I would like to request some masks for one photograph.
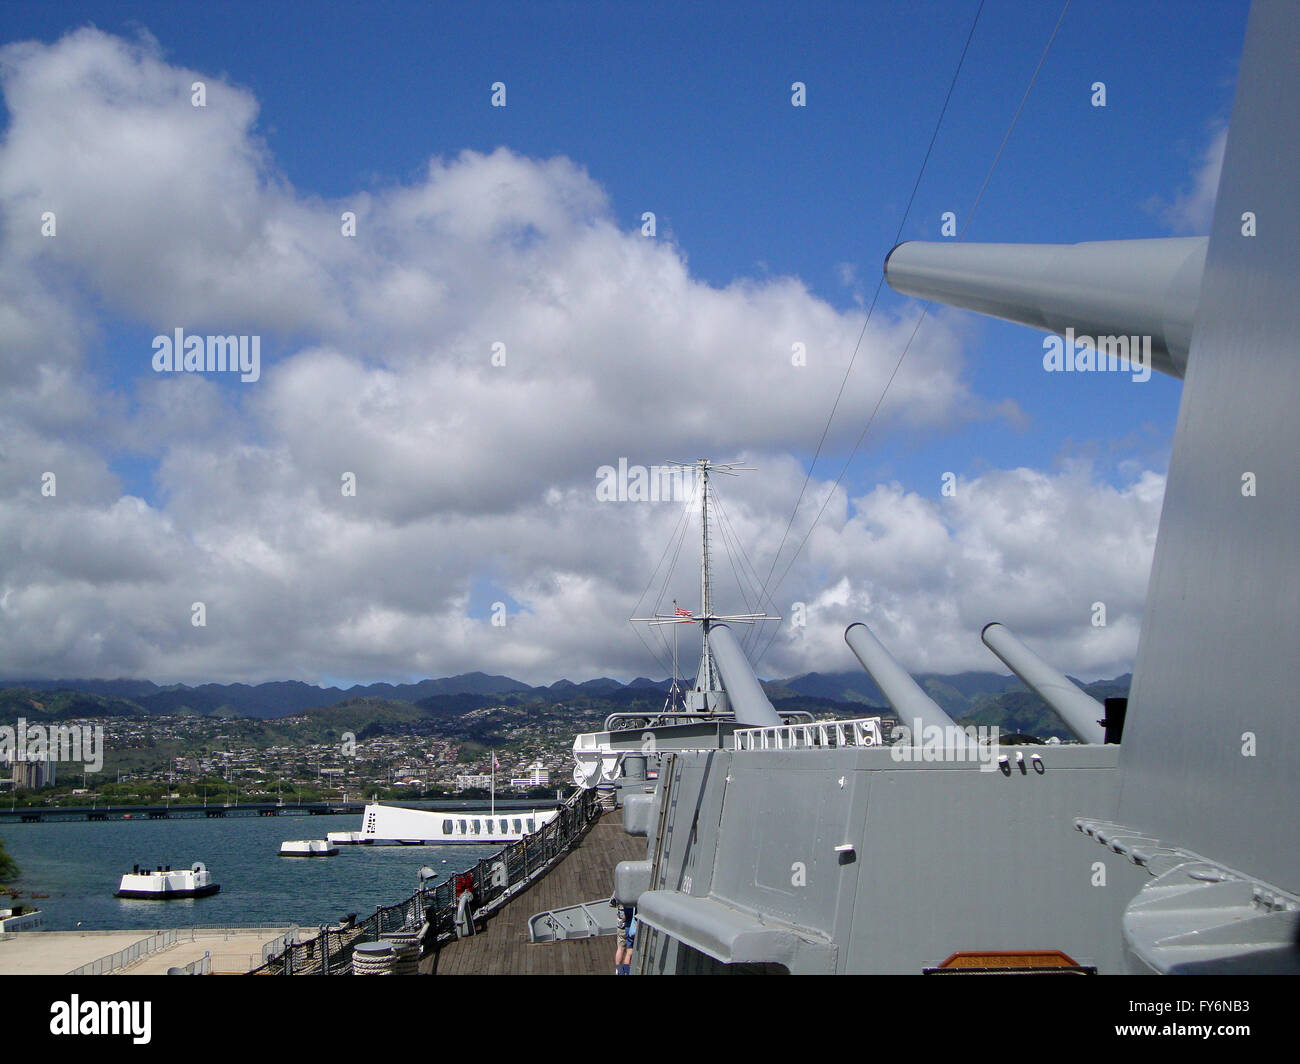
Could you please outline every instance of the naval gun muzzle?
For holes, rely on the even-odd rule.
[[[777,727],[783,723],[761,686],[730,628],[726,624],[711,623],[706,634],[710,651],[720,674],[737,723],[746,727]]]
[[[905,726],[912,730],[912,742],[918,745],[922,743],[924,729],[941,728],[947,746],[966,747],[970,742],[969,737],[941,707],[920,687],[909,673],[898,663],[864,623],[857,622],[846,629],[844,639]],[[919,720],[921,727],[914,727]]]
[[[1081,690],[1063,674],[1026,647],[1012,632],[999,622],[992,622],[982,630],[981,639],[994,654],[1053,709],[1076,737],[1083,743],[1100,744],[1105,743],[1105,729],[1102,722],[1105,716],[1105,706]]]
[[[896,291],[1060,334],[1072,329],[1080,344],[1105,337],[1112,351],[1118,342],[1150,336],[1151,368],[1181,379],[1184,375],[1208,244],[1207,236],[1056,244],[902,242],[891,251],[884,262],[885,279]]]

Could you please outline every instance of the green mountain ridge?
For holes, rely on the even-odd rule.
[[[485,742],[508,741],[508,734],[492,727],[463,728],[463,717],[495,708],[518,720],[596,727],[611,712],[655,713],[662,708],[666,684],[642,679],[626,686],[606,678],[579,684],[563,681],[544,687],[532,687],[509,679],[477,673],[414,684],[321,689],[304,684],[207,685],[197,688],[154,689],[134,698],[77,690],[0,686],[0,724],[24,718],[33,723],[87,718],[185,716],[264,722],[266,738],[332,740],[349,731],[355,734],[421,726],[433,733]],[[1041,699],[1024,688],[1016,677],[964,672],[956,675],[924,674],[916,678],[940,706],[962,725],[998,726],[1003,732],[1066,738],[1069,733]],[[865,672],[810,675],[763,683],[770,698],[782,709],[804,709],[823,717],[892,716],[885,700]],[[1096,699],[1126,694],[1131,676],[1078,685]],[[269,701],[282,694],[287,685],[296,691],[289,704]],[[316,705],[306,705],[302,688],[315,693]],[[476,690],[455,690],[462,682]],[[289,727],[287,718],[304,718]]]

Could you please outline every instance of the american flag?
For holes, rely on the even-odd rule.
[[[693,616],[692,612],[675,605],[675,613],[677,617],[684,618],[688,620],[693,620]]]

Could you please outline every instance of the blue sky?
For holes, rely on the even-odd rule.
[[[672,243],[695,282],[714,288],[791,277],[841,313],[870,300],[977,4],[943,3],[765,4],[375,4],[367,5],[6,3],[0,41],[54,41],[86,24],[128,41],[151,35],[164,62],[246,90],[260,108],[252,133],[264,144],[272,181],[284,181],[296,201],[337,206],[423,181],[430,159],[505,147],[528,160],[567,156],[604,192],[617,227],[635,234],[644,210],[656,212],[660,241]],[[966,237],[970,240],[1066,242],[1182,233],[1195,229],[1194,209],[1170,209],[1191,194],[1216,133],[1228,118],[1247,4],[1074,2]],[[975,396],[1016,404],[1023,417],[964,416],[869,438],[847,479],[853,495],[894,479],[907,491],[933,497],[945,470],[966,477],[1023,466],[1052,471],[1074,457],[1089,459],[1100,482],[1122,487],[1140,467],[1163,472],[1180,386],[1158,375],[1138,386],[1124,376],[1069,377],[1042,373],[1040,333],[945,311],[942,319],[962,337],[962,378]],[[953,210],[962,225],[1060,10],[1056,4],[988,0],[902,238],[937,239],[941,212]],[[100,358],[88,369],[106,393],[139,415],[137,385],[151,377],[138,354],[161,325],[87,287]],[[103,449],[123,491],[163,510],[172,496],[158,474],[165,450],[124,436]],[[495,560],[486,560],[471,579],[474,616],[489,593],[523,601]],[[863,423],[851,410],[839,423],[816,474],[834,476]],[[319,338],[293,328],[265,332],[263,358],[271,366]],[[826,364],[825,413],[852,346],[814,352]],[[815,430],[786,448],[805,467],[817,440]],[[906,301],[885,289],[876,314],[906,314]],[[486,106],[495,81],[507,84],[508,107]],[[793,81],[807,84],[807,108],[789,106]],[[1089,104],[1094,81],[1106,82],[1107,107]],[[265,424],[249,420],[246,442],[261,443]],[[655,451],[631,456],[647,463],[666,457]],[[669,420],[676,396],[659,396]]]
[[[433,156],[506,145],[528,156],[568,155],[607,189],[619,219],[631,230],[648,209],[685,251],[693,274],[717,286],[741,277],[792,274],[833,305],[853,306],[854,291],[869,294],[892,239],[977,4],[948,1],[916,4],[401,4],[314,6],[308,20],[291,4],[9,4],[4,38],[47,40],[85,23],[128,36],[142,28],[157,38],[170,61],[223,75],[254,92],[261,104],[259,129],[284,175],[300,193],[335,198],[409,179]],[[1245,3],[1074,3],[966,239],[1059,242],[1168,234],[1169,227],[1150,206],[1187,186],[1215,122],[1226,120],[1245,21]],[[1040,336],[1028,330],[988,322],[970,369],[977,386],[992,375],[1032,418],[1028,425],[984,425],[862,456],[851,476],[893,476],[918,487],[950,468],[960,474],[1025,454],[1061,455],[1126,425],[1138,446],[1161,447],[1170,437],[1180,389],[1159,376],[1137,388],[1116,377],[1069,381],[1035,372]],[[988,2],[903,237],[934,240],[943,210],[964,218],[1058,14],[1057,4]],[[150,499],[153,490],[139,462],[120,465],[134,491]],[[788,107],[789,85],[798,79],[810,86],[807,109]],[[489,85],[506,81],[508,107],[485,109]],[[1090,85],[1106,82],[1108,107],[1090,106]],[[851,264],[860,280],[853,291],[844,285],[840,264]]]

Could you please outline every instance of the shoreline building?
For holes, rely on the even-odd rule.
[[[509,781],[512,788],[525,789],[548,786],[550,785],[550,777],[549,772],[543,765],[542,761],[535,761],[529,767],[529,776],[522,778],[514,778]]]
[[[0,761],[0,769],[5,770],[9,778],[1,782],[8,782],[11,790],[26,789],[34,789],[55,784],[57,762],[56,757],[37,759],[15,759],[7,753]]]

